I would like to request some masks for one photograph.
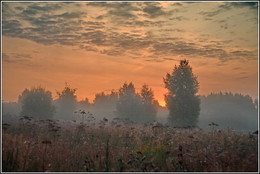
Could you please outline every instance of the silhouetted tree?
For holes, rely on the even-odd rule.
[[[70,88],[66,83],[64,88],[61,92],[57,92],[58,98],[56,101],[57,110],[57,114],[56,115],[57,119],[62,119],[69,120],[73,119],[73,115],[76,110],[76,103],[77,105],[76,97],[75,93],[77,89]]]
[[[156,119],[156,117],[158,101],[155,100],[153,92],[151,88],[149,89],[147,85],[143,85],[141,90],[142,108],[142,121],[145,122],[152,121]]]
[[[111,118],[115,117],[115,110],[118,99],[118,93],[113,90],[112,90],[110,94],[106,94],[103,92],[96,94],[95,97],[93,105],[93,109],[92,111],[94,114],[96,116],[101,119],[101,118],[103,119],[104,117]]]
[[[168,89],[168,93],[165,96],[166,105],[169,110],[169,123],[174,126],[178,127],[195,126],[197,125],[200,108],[200,99],[196,94],[199,88],[199,84],[197,80],[197,77],[193,74],[192,69],[187,60],[181,60],[179,66],[175,66],[171,74],[167,73],[166,78],[164,78],[165,87]]]
[[[117,100],[117,93],[113,91],[112,90],[110,94],[106,94],[103,92],[99,93],[95,95],[94,104],[97,105],[101,105],[103,106],[108,104],[113,100]]]
[[[79,107],[82,108],[80,107],[84,108],[88,107],[92,104],[88,101],[90,100],[86,97],[86,98],[78,102]]]
[[[128,83],[130,84],[124,83],[123,85],[119,90],[119,98],[116,107],[118,116],[122,118],[127,118],[133,121],[139,122],[142,120],[141,115],[141,110],[142,110],[141,106],[142,100],[140,96],[135,92],[135,88],[132,82]]]
[[[44,88],[40,87],[34,87],[29,90],[30,89],[25,89],[19,97],[18,100],[21,105],[22,110],[21,112],[21,116],[28,116],[43,119],[49,119],[53,117],[55,109],[54,105],[52,103],[52,96],[50,91],[46,91]]]

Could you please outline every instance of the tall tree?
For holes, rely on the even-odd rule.
[[[46,91],[44,88],[40,87],[34,87],[29,90],[30,89],[25,89],[19,97],[18,100],[21,105],[22,110],[21,113],[22,116],[28,116],[43,119],[48,119],[52,118],[54,114],[55,108],[52,102],[52,96],[50,91]]]
[[[122,118],[127,118],[133,121],[139,122],[141,119],[141,97],[135,92],[135,88],[133,83],[131,81],[129,84],[125,83],[123,85],[119,90],[119,98],[116,107],[118,116]]]
[[[56,101],[57,110],[56,117],[58,119],[72,120],[73,118],[73,114],[76,109],[77,102],[76,98],[76,94],[75,93],[77,89],[75,88],[76,89],[71,88],[66,82],[64,89],[60,92],[57,92],[58,98]]]
[[[191,127],[197,126],[198,118],[200,111],[200,100],[197,94],[199,88],[199,84],[197,80],[197,77],[193,74],[191,66],[189,64],[188,60],[184,59],[186,60],[181,60],[179,66],[175,66],[171,74],[167,73],[166,78],[164,78],[165,87],[168,89],[168,93],[165,96],[166,105],[169,110],[169,123],[174,126],[179,127],[193,126]]]
[[[141,91],[140,96],[141,94],[142,104],[142,117],[143,122],[145,122],[152,121],[156,119],[157,107],[156,109],[157,105],[158,102],[154,99],[154,95],[152,89],[147,86],[148,85],[143,85]]]

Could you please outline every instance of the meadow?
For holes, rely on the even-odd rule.
[[[66,121],[58,120],[40,120],[25,116],[19,119],[6,122],[2,124],[3,129],[2,136],[2,164],[4,172],[36,172],[40,171],[55,172],[109,172],[113,171],[122,172],[227,172],[254,172],[258,171],[258,134],[234,132],[230,129],[224,130],[219,130],[213,125],[210,131],[205,131],[198,128],[175,128],[160,124],[156,122],[145,124],[136,124],[129,120],[116,118],[108,120],[107,118],[97,121],[93,116],[89,115],[81,120]]]

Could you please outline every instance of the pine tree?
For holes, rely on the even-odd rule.
[[[169,110],[169,121],[170,125],[177,127],[186,127],[190,126],[193,127],[197,125],[200,108],[200,100],[197,94],[199,88],[199,84],[197,80],[197,77],[193,74],[191,66],[189,64],[188,60],[181,60],[179,66],[175,66],[171,74],[167,73],[166,78],[164,78],[165,87],[168,89],[168,93],[165,96],[166,105]]]

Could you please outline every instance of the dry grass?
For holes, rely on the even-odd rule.
[[[180,129],[162,126],[142,125],[136,125],[126,121],[114,120],[111,122],[104,120],[98,123],[91,121],[87,121],[83,123],[70,121],[36,120],[26,118],[12,124],[3,130],[3,171],[51,171],[59,172],[110,171],[170,171],[174,172],[187,171],[191,172],[200,171],[214,171],[218,172],[227,171],[256,172],[258,169],[258,135],[236,133],[230,130],[224,131],[213,130],[209,132],[203,131],[199,129]]]

